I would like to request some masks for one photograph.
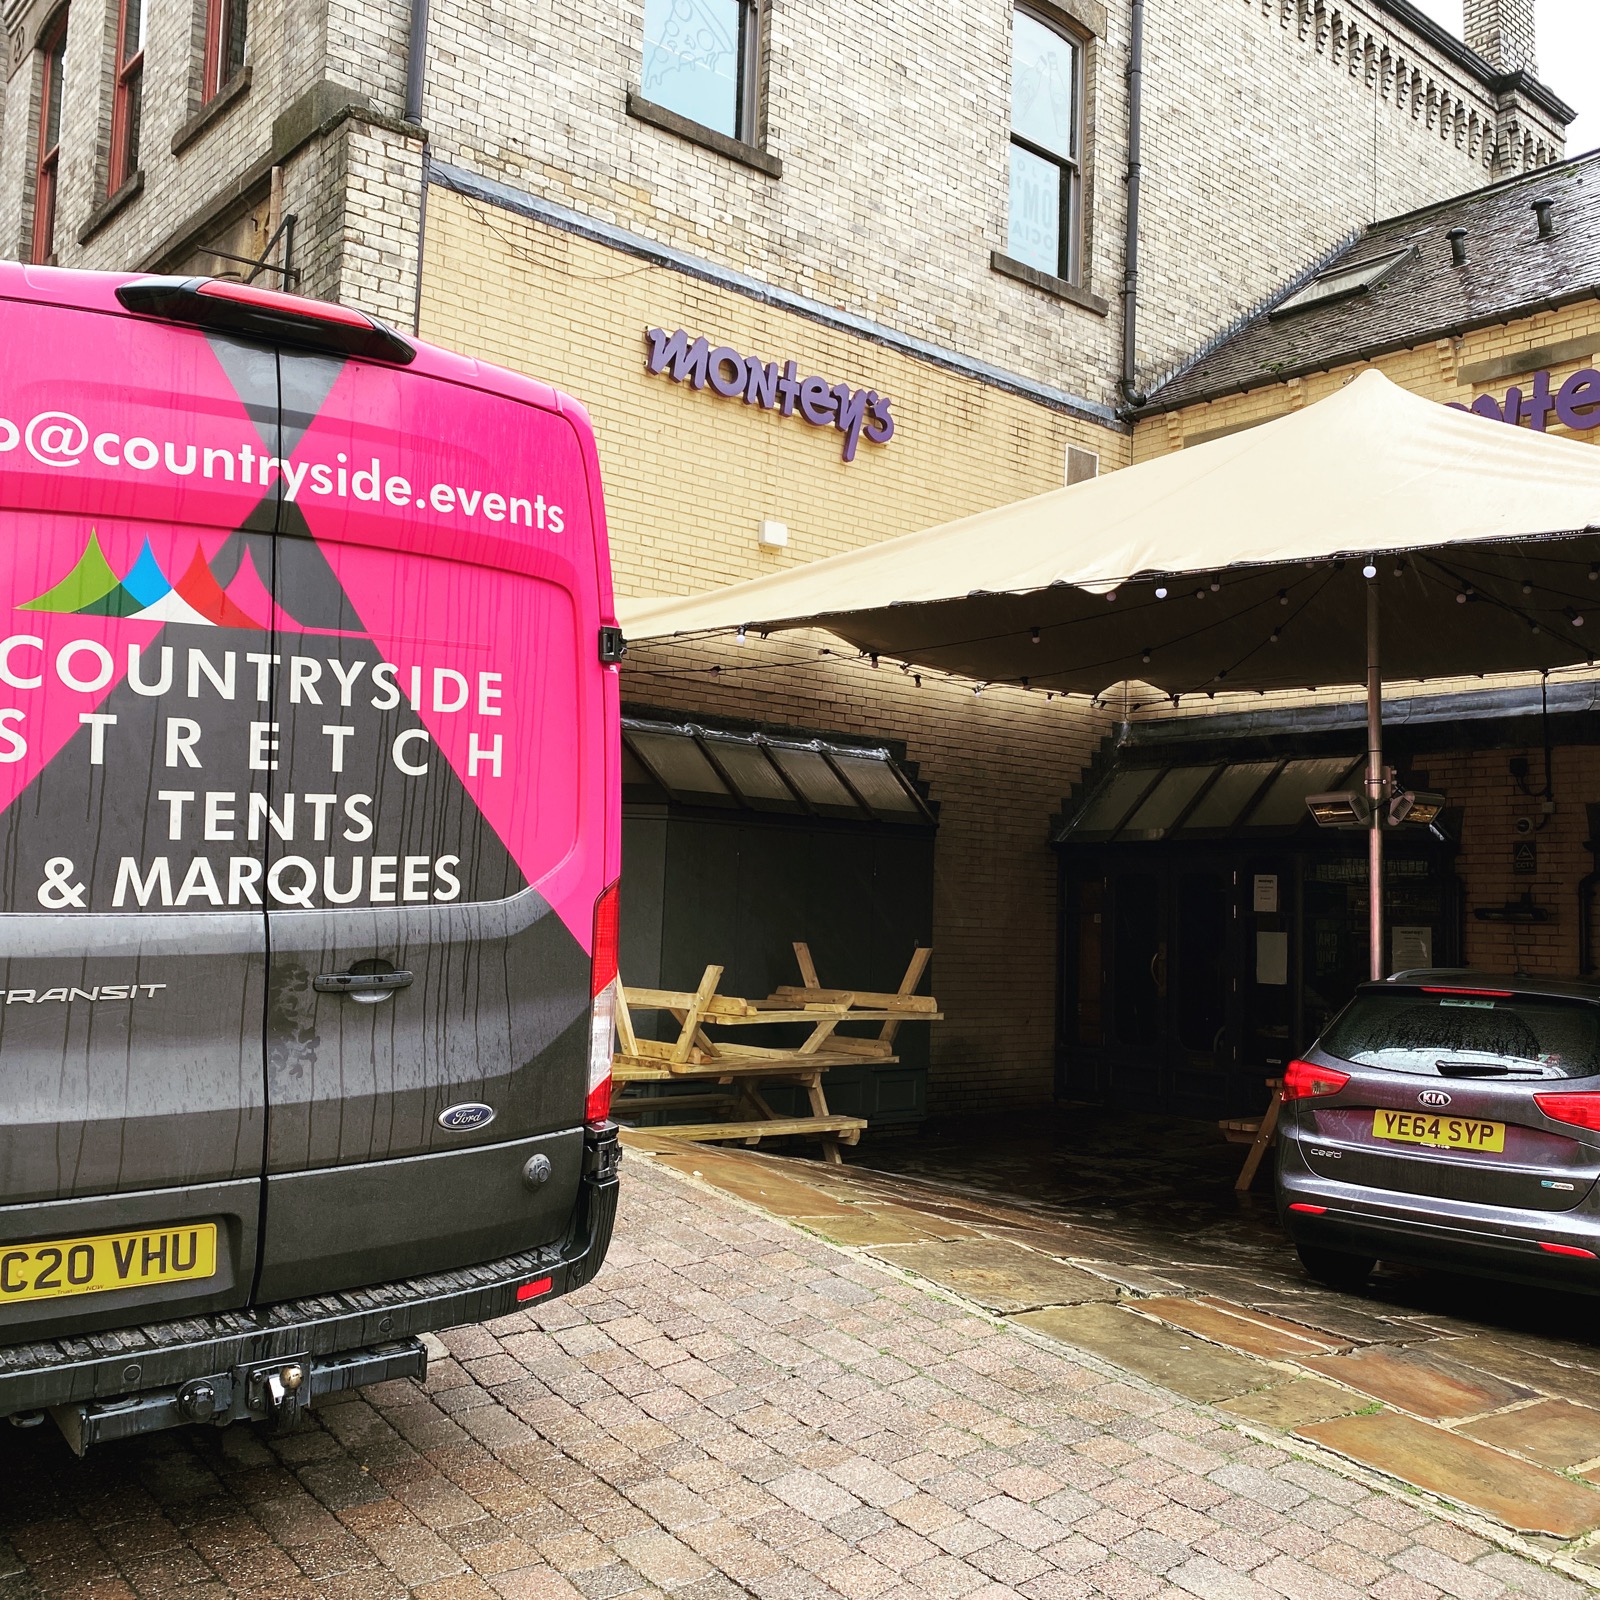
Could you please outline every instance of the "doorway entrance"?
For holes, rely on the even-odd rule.
[[[1057,1061],[1057,1094],[1181,1116],[1216,1117],[1259,1113],[1268,1079],[1306,1048],[1367,975],[1367,871],[1363,836],[1319,833],[1304,812],[1304,794],[1335,787],[1353,759],[1251,762],[1200,770],[1180,768],[1123,769],[1109,775],[1058,837],[1062,962]],[[1384,881],[1393,970],[1458,962],[1461,937],[1453,843],[1443,834],[1420,830],[1391,840]],[[1148,798],[1176,787],[1179,774],[1190,803],[1154,827],[1132,826],[1149,815]]]

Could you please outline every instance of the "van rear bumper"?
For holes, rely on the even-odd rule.
[[[586,1133],[583,1176],[572,1226],[562,1243],[484,1264],[246,1310],[212,1313],[176,1321],[0,1347],[0,1417],[174,1387],[194,1378],[281,1359],[328,1357],[337,1353],[393,1344],[427,1331],[490,1320],[555,1298],[587,1283],[597,1274],[609,1247],[616,1214],[620,1150],[614,1125]]]

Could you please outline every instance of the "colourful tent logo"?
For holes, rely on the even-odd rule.
[[[237,573],[225,589],[218,581],[198,544],[186,569],[176,583],[167,578],[146,540],[132,568],[119,580],[103,552],[93,530],[72,572],[57,584],[17,609],[60,614],[111,616],[137,620],[265,631],[275,611],[272,599],[257,574],[248,548],[243,551]]]

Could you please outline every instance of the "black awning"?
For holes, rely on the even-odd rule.
[[[664,799],[690,806],[828,818],[832,820],[934,826],[936,815],[921,786],[885,745],[718,729],[691,722],[682,723],[628,716],[623,719],[624,796],[630,800]]]

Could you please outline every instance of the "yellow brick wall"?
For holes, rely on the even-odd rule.
[[[1069,444],[1099,452],[1103,471],[1126,462],[1129,437],[797,315],[436,187],[430,190],[420,332],[428,339],[542,378],[583,401],[595,421],[619,594],[648,595],[701,591],[881,540],[1062,485]],[[876,671],[824,635],[635,649],[624,668],[624,696],[635,704],[902,740],[942,807],[936,862],[933,974],[947,1021],[934,1028],[929,1102],[936,1112],[998,1110],[1048,1099],[1051,1086],[1056,949],[1054,860],[1046,842],[1048,823],[1112,721],[1083,702],[949,682],[924,673],[922,687],[887,663]],[[646,373],[647,326],[688,330],[752,355],[893,396],[897,433],[884,447],[862,442],[853,464],[840,461],[841,435]],[[763,553],[755,539],[762,518],[789,525],[788,549]]]

